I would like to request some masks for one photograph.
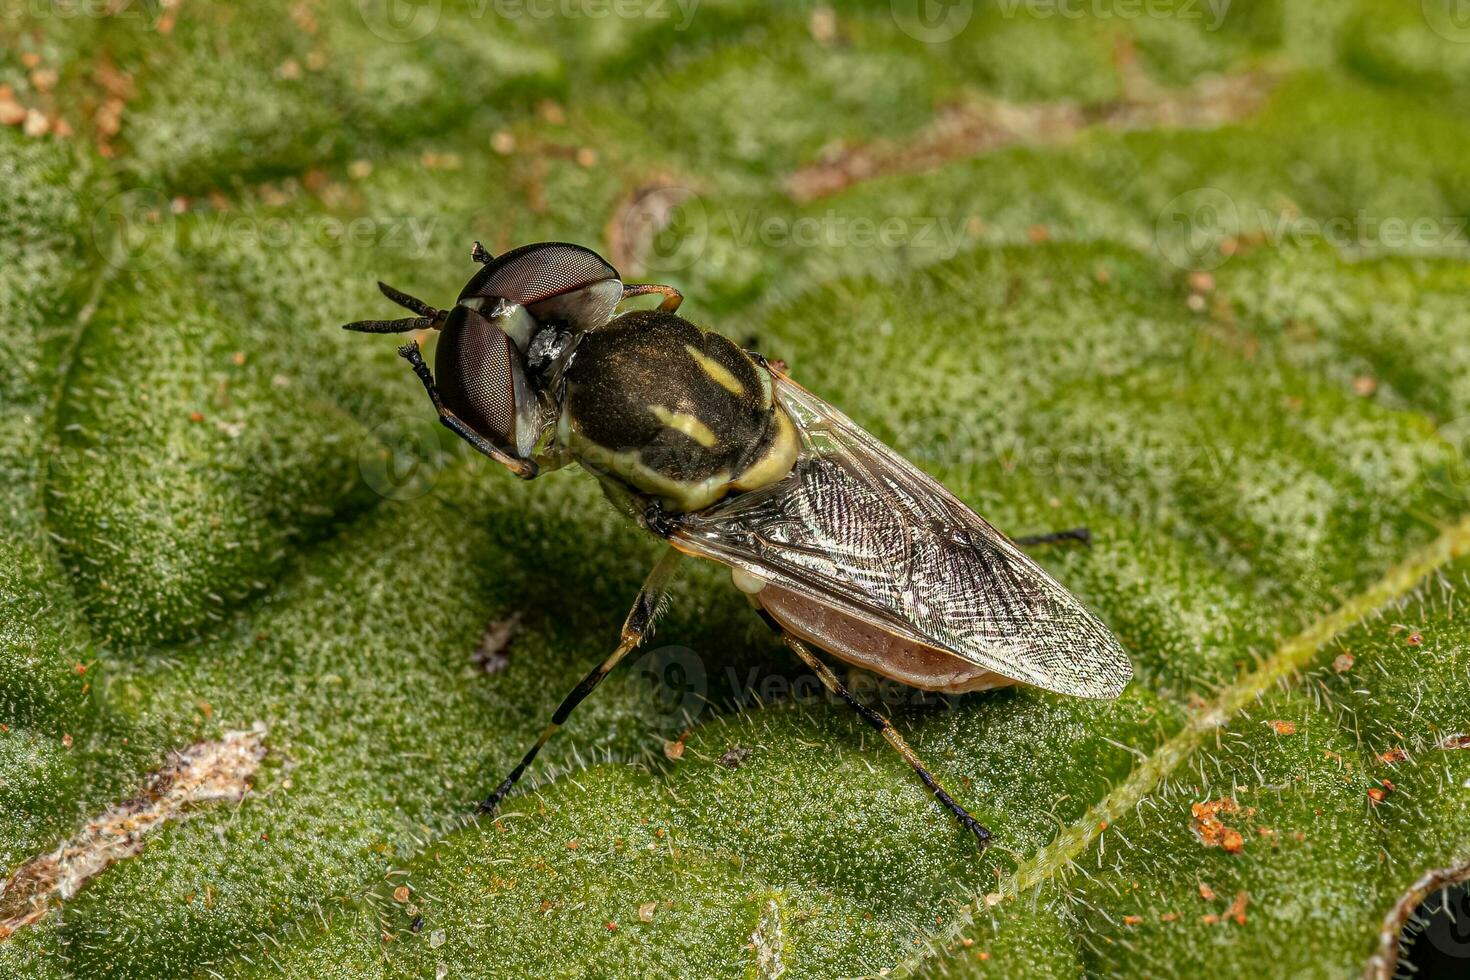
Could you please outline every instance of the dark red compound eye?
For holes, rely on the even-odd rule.
[[[578,330],[596,329],[607,322],[622,296],[622,283],[616,270],[595,252],[582,246],[566,243],[540,243],[515,249],[490,261],[478,272],[461,293],[459,301],[504,299],[522,306],[541,323],[562,322]]]
[[[435,356],[437,387],[446,406],[477,432],[500,447],[525,458],[533,449],[538,427],[536,423],[537,401],[527,382],[523,356],[505,332],[475,311],[455,306],[444,323]]]

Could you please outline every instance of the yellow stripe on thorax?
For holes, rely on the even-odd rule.
[[[692,345],[685,345],[685,349],[707,375],[718,384],[738,397],[746,395],[746,390],[744,386],[727,368]]]
[[[648,408],[664,425],[687,436],[708,449],[717,445],[719,441],[718,436],[703,422],[692,414],[673,411],[662,405],[652,405]]]

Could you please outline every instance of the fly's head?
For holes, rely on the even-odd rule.
[[[435,353],[434,384],[445,408],[484,439],[514,459],[529,459],[556,413],[554,403],[557,384],[580,335],[608,324],[625,290],[616,270],[592,250],[569,243],[537,243],[493,257],[476,244],[474,256],[482,264],[449,310],[439,310],[380,283],[386,296],[419,315],[391,321],[360,321],[347,325],[347,329],[379,333],[432,329],[442,332]]]

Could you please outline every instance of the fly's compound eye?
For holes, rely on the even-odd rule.
[[[561,322],[578,331],[592,330],[607,324],[622,296],[623,288],[618,272],[598,254],[584,247],[566,243],[539,243],[515,249],[487,263],[463,290],[459,299],[460,304],[490,312],[497,299],[522,306],[539,323]],[[517,342],[524,352],[525,344],[517,337]]]
[[[539,403],[527,379],[523,354],[501,326],[473,310],[460,306],[451,311],[442,329],[435,356],[435,371],[438,389],[446,406],[483,437],[522,458],[529,458],[540,435]]]

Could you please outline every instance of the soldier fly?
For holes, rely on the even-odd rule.
[[[670,285],[625,285],[615,269],[591,249],[569,243],[532,243],[494,258],[476,242],[472,255],[481,265],[449,310],[440,310],[380,282],[381,292],[416,316],[349,323],[346,329],[375,333],[439,330],[433,374],[413,341],[399,349],[423,385],[442,423],[484,454],[526,480],[574,462],[594,476],[614,506],[668,544],[634,601],[615,649],[568,694],[522,760],[478,808],[493,813],[554,732],[611,671],[646,639],[681,558],[696,555],[728,566],[735,586],[829,690],[855,708],[913,768],[925,785],[984,846],[991,834],[942,788],[886,717],[853,697],[817,651],[923,690],[960,693],[1020,683],[1082,698],[1116,698],[1132,676],[1130,660],[1109,630],[1017,546],[1087,536],[1084,529],[1011,540],[941,486],[767,359],[677,315],[683,295]],[[617,312],[622,301],[647,294],[662,298],[656,308]]]

